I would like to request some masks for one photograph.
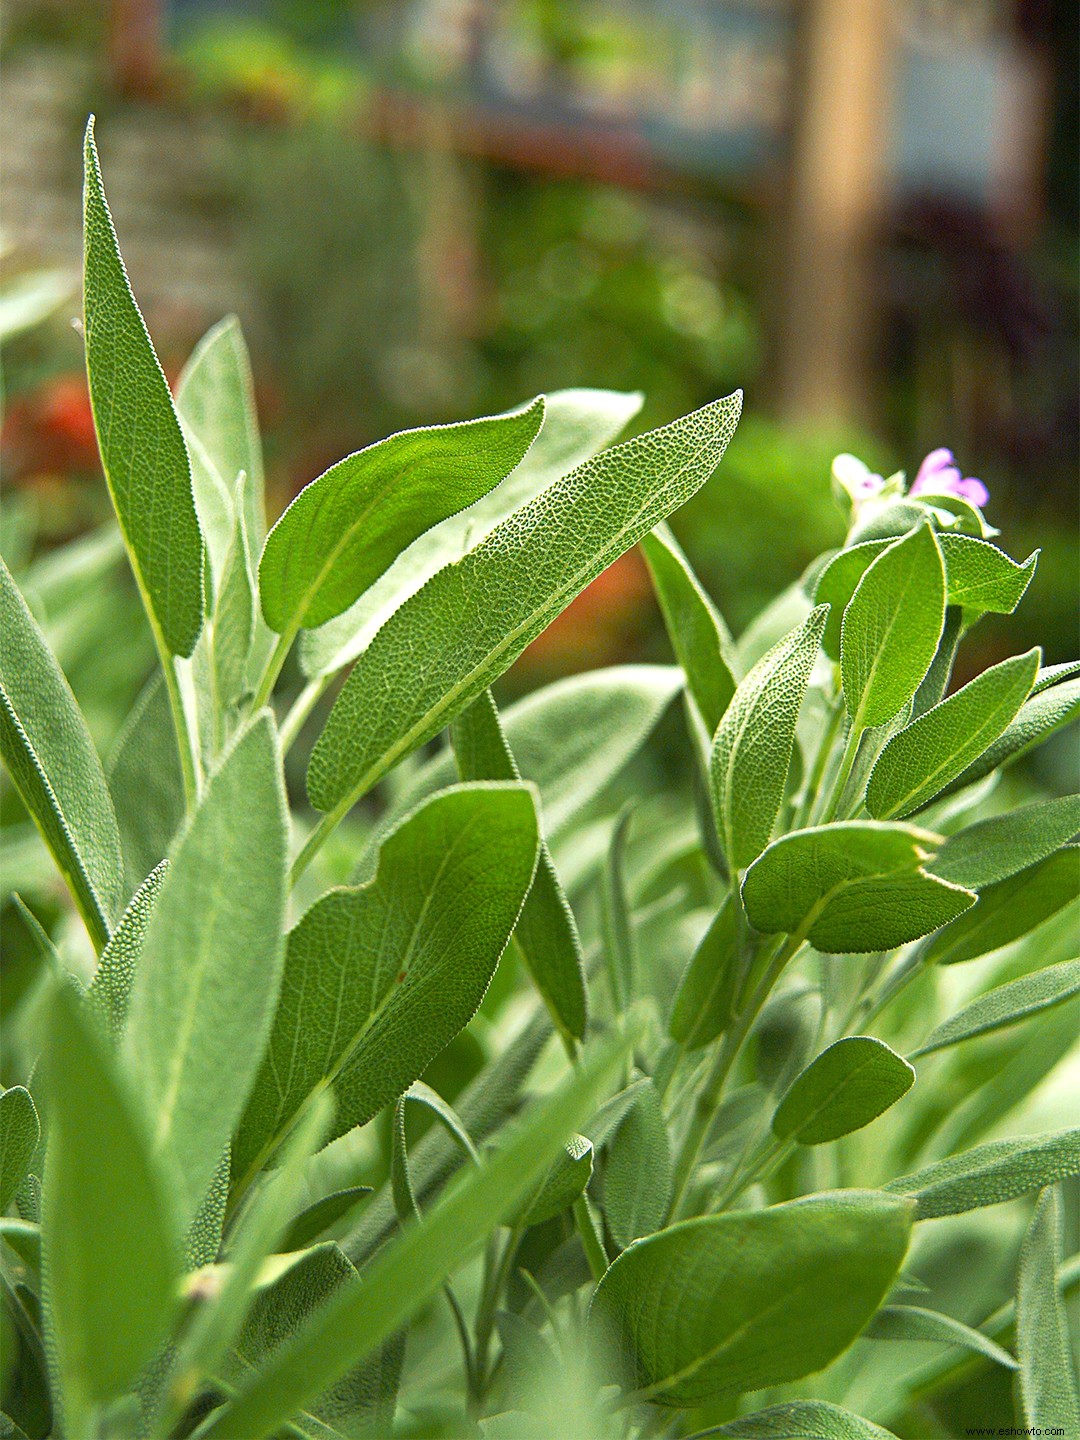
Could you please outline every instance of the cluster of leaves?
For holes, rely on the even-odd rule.
[[[1062,1257],[1061,1187],[1080,1171],[1080,1130],[1001,1131],[1074,1041],[1080,960],[1057,954],[1077,884],[1077,795],[996,811],[990,798],[999,773],[1080,710],[1080,664],[1044,669],[1037,650],[1005,660],[948,694],[956,647],[982,613],[1015,609],[1034,571],[994,546],[981,513],[954,495],[905,496],[895,484],[856,510],[846,546],[818,563],[735,643],[663,522],[713,474],[739,417],[738,395],[619,445],[638,397],[576,390],[487,419],[402,433],[347,458],[310,484],[266,535],[259,446],[243,342],[233,321],[210,332],[171,397],[124,274],[90,130],[86,142],[85,350],[104,472],[161,662],[105,769],[37,620],[3,569],[0,740],[10,777],[66,882],[95,953],[88,985],[24,905],[44,977],[25,1002],[31,1065],[0,1098],[6,1435],[39,1437],[408,1434],[879,1437],[956,1384],[959,1364],[1012,1378],[1022,1424],[1078,1426],[1065,1311],[1080,1265]],[[641,541],[678,664],[617,667],[559,682],[500,714],[489,688],[555,615],[617,556]],[[928,1302],[940,1280],[933,1221],[1001,1205],[1016,1288],[970,1323]],[[680,694],[695,795],[664,794],[611,814],[611,786]],[[326,690],[348,668],[310,753],[305,790],[320,820],[290,815],[283,762]],[[305,684],[279,721],[274,690],[295,644]],[[959,1006],[947,965],[988,957]],[[353,850],[354,806],[374,791],[373,825]],[[323,890],[345,852],[353,883]],[[1039,1191],[1030,1219],[1005,1203]]]

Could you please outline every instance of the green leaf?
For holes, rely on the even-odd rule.
[[[687,1049],[693,1049],[709,1043],[723,1033],[732,1020],[742,947],[742,930],[737,900],[729,894],[698,944],[687,966],[676,994],[668,1029],[672,1039]]]
[[[374,1193],[371,1186],[359,1185],[331,1193],[302,1210],[290,1224],[281,1242],[281,1248],[285,1251],[294,1251],[303,1249],[320,1239],[330,1229],[356,1210],[359,1205]]]
[[[573,1135],[565,1145],[545,1177],[536,1195],[529,1203],[523,1219],[525,1225],[538,1225],[563,1213],[583,1194],[592,1176],[594,1155],[592,1141],[581,1135]]]
[[[289,934],[281,996],[271,1036],[235,1141],[233,1170],[242,1188],[263,1165],[301,1109],[328,1082],[335,1088],[336,1110],[329,1139],[365,1122],[408,1087],[475,1014],[517,921],[537,864],[538,834],[533,795],[521,784],[464,785],[436,794],[384,841],[375,878],[362,888],[330,890]]]
[[[650,1080],[637,1094],[631,1107],[620,1123],[608,1145],[607,1161],[604,1173],[603,1202],[605,1216],[612,1236],[621,1250],[635,1241],[660,1229],[666,1217],[673,1190],[673,1168],[670,1142],[659,1094]]]
[[[1073,959],[1049,966],[992,989],[974,1000],[934,1029],[926,1040],[911,1054],[913,1058],[952,1046],[964,1040],[1012,1025],[1036,1013],[1064,1002],[1080,992],[1080,959]]]
[[[869,565],[886,549],[895,542],[891,538],[867,541],[841,549],[832,558],[819,575],[813,592],[815,604],[828,604],[830,608],[822,638],[822,647],[831,660],[839,661],[841,648],[841,630],[845,610]]]
[[[995,769],[1012,764],[1080,716],[1080,680],[1069,680],[1032,695],[1024,703],[1015,717],[1000,736],[942,792],[947,795],[976,782]]]
[[[500,522],[557,479],[590,458],[616,438],[641,405],[641,395],[602,390],[573,389],[547,395],[543,423],[534,443],[512,473],[489,493],[420,536],[350,608],[318,629],[303,632],[299,643],[302,670],[308,677],[328,676],[358,657],[391,614],[441,569],[477,545]]]
[[[742,398],[737,395],[606,451],[559,480],[493,530],[477,548],[442,570],[392,616],[353,669],[314,748],[308,772],[308,792],[317,808],[340,816],[405,755],[434,735],[492,682],[591,580],[704,484],[718,464],[738,418]]]
[[[633,1026],[630,1037],[611,1037],[549,1095],[534,1103],[508,1134],[500,1149],[479,1167],[470,1167],[425,1215],[365,1268],[360,1285],[337,1292],[204,1429],[202,1440],[251,1440],[251,1436],[269,1434],[397,1331],[435,1294],[448,1274],[481,1244],[500,1222],[515,1211],[545,1171],[567,1137],[593,1110],[621,1069],[638,1030]]]
[[[1036,802],[977,823],[946,839],[931,865],[935,874],[953,883],[980,890],[1008,878],[1044,858],[1075,837],[1080,828],[1080,795],[1068,795]]]
[[[886,1184],[885,1190],[913,1197],[917,1203],[917,1219],[936,1218],[1002,1203],[1080,1172],[1080,1129],[1067,1129],[1035,1136],[1024,1136],[990,1142],[929,1165]]]
[[[742,870],[766,848],[780,810],[794,743],[797,722],[828,612],[820,606],[755,664],[739,685],[715,735],[710,765],[713,804],[724,853],[731,870]]]
[[[1069,846],[999,882],[983,889],[971,909],[952,923],[930,942],[925,957],[929,963],[950,964],[971,960],[999,949],[1033,930],[1076,898],[1080,888],[1080,847]]]
[[[163,649],[185,658],[192,653],[202,625],[204,546],[194,503],[188,454],[169,389],[129,285],[105,197],[91,120],[86,129],[84,164],[85,237],[84,279],[85,343],[91,401],[105,475],[148,616]]]
[[[174,728],[163,674],[159,668],[146,684],[116,739],[109,761],[108,778],[120,832],[127,892],[132,894],[165,856],[171,841],[181,825],[185,811],[183,780]]]
[[[792,832],[772,844],[748,871],[742,889],[743,902],[752,925],[766,933],[781,931],[801,936],[824,953],[863,952],[892,949],[929,933],[975,904],[975,893],[937,879],[922,867],[929,862],[939,841],[929,832],[901,824],[870,821],[852,821]]]
[[[558,1028],[569,1037],[583,1039],[587,1016],[587,1003],[581,947],[575,920],[542,835],[537,870],[517,923],[515,938],[523,959]],[[459,772],[463,781],[520,781],[520,773],[504,732],[490,691],[486,691],[453,722],[451,736]]]
[[[1080,1411],[1073,1349],[1065,1307],[1058,1288],[1056,1273],[1062,1241],[1061,1199],[1056,1189],[1048,1189],[1040,1196],[1022,1246],[1018,1271],[1016,1305],[1016,1341],[1019,1364],[1018,1391],[1023,1423],[1035,1433],[1074,1433],[1080,1430]]]
[[[1080,673],[1080,661],[1072,661],[1041,668],[1032,690],[1032,697],[1053,686]]]
[[[963,607],[970,617],[986,612],[1009,614],[1015,610],[1034,575],[1040,551],[1036,550],[1020,565],[995,546],[983,540],[964,535],[944,533],[938,537],[946,568],[947,604]]]
[[[168,868],[168,862],[162,861],[135,894],[118,923],[101,957],[88,993],[90,1003],[102,1020],[104,1028],[114,1041],[119,1041],[126,1026],[131,991],[139,964],[145,933]]]
[[[104,946],[122,898],[123,867],[117,821],[102,767],[75,697],[4,563],[0,560],[0,629],[4,637],[0,657],[0,752],[21,797],[66,881],[98,951]]]
[[[596,1290],[590,1313],[590,1328],[620,1367],[623,1381],[640,1399],[673,1406],[691,1406],[798,1379],[824,1367],[851,1344],[887,1293],[906,1253],[914,1208],[878,1191],[840,1191],[752,1212],[730,1212],[679,1223],[629,1248],[613,1263]]]
[[[633,809],[628,806],[619,815],[613,828],[602,876],[600,897],[602,944],[615,1009],[621,1013],[635,994],[637,962],[634,922],[627,889],[626,868],[626,853],[630,824],[633,817]]]
[[[255,633],[255,599],[246,537],[242,523],[237,520],[225,559],[213,621],[213,670],[216,710],[225,717],[239,702],[245,691],[248,659]]]
[[[68,985],[60,986],[52,999],[45,1061],[49,1132],[44,1181],[42,1231],[53,1344],[71,1434],[86,1433],[87,1410],[124,1392],[167,1335],[177,1308],[180,1265],[177,1235],[169,1185],[152,1158],[146,1123],[85,1017],[80,999]]]
[[[898,732],[886,744],[872,770],[866,793],[866,804],[870,814],[879,819],[898,819],[924,806],[1003,733],[1027,698],[1039,666],[1040,650],[1036,648],[995,665]]]
[[[219,321],[202,337],[181,373],[176,392],[176,406],[186,431],[194,436],[230,492],[243,472],[240,509],[249,544],[260,547],[266,530],[263,500],[263,466],[250,361],[238,319],[232,314]]]
[[[945,573],[941,552],[931,526],[924,524],[877,556],[862,576],[843,617],[841,645],[841,675],[846,708],[856,729],[878,726],[892,719],[915,694],[934,657],[943,628],[945,604]]]
[[[704,1440],[705,1435],[730,1436],[734,1440],[897,1440],[893,1434],[855,1414],[826,1402],[810,1400],[789,1402],[747,1415],[715,1429],[703,1432],[691,1440]]]
[[[865,1127],[906,1094],[916,1080],[914,1068],[882,1041],[866,1035],[841,1038],[821,1053],[791,1084],[772,1117],[772,1131],[779,1140],[791,1139],[802,1145],[815,1145],[831,1141]]]
[[[264,617],[271,628],[284,635],[320,625],[345,611],[390,565],[399,553],[422,533],[489,492],[519,463],[541,427],[545,402],[539,398],[529,406],[506,415],[404,431],[344,458],[300,492],[269,533],[259,565],[259,588]]]
[[[1009,1353],[984,1334],[944,1314],[919,1307],[901,1306],[884,1306],[872,1319],[864,1334],[869,1338],[888,1341],[936,1343],[958,1347],[982,1356],[1009,1370],[1017,1370],[1017,1361]]]
[[[276,732],[268,713],[263,712],[241,736],[209,782],[196,812],[175,846],[147,928],[131,994],[126,1042],[131,1063],[154,1122],[154,1149],[172,1156],[178,1171],[181,1216],[186,1222],[194,1216],[247,1099],[271,1025],[282,971],[286,849],[286,804]]]
[[[709,735],[713,735],[736,689],[737,677],[733,640],[719,612],[698,579],[666,523],[658,527],[641,542],[670,641]]]
[[[40,1125],[34,1102],[28,1090],[22,1085],[0,1090],[0,1212],[6,1211],[27,1173],[40,1137]]]

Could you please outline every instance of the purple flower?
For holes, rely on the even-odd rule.
[[[989,500],[989,493],[982,481],[973,477],[962,478],[951,450],[943,447],[931,451],[923,461],[909,493],[913,496],[924,494],[954,495],[966,500],[977,508],[984,508]]]
[[[884,488],[885,482],[883,477],[870,471],[866,464],[853,455],[846,453],[835,456],[832,466],[833,478],[847,494],[855,505],[876,495]]]

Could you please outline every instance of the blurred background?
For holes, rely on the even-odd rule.
[[[78,337],[81,129],[93,109],[109,196],[133,283],[168,373],[174,377],[198,336],[227,310],[239,313],[252,351],[276,514],[293,492],[339,456],[401,427],[499,410],[541,391],[583,384],[645,391],[638,428],[664,422],[741,384],[748,394],[745,418],[718,475],[675,525],[735,631],[843,530],[829,495],[830,456],[851,449],[885,474],[944,444],[991,489],[990,517],[1014,557],[1043,546],[1040,569],[1019,614],[980,626],[970,669],[1039,641],[1053,662],[1076,652],[1078,6],[1075,0],[117,0],[7,0],[3,13],[0,302],[14,336],[4,348],[4,550],[16,567],[34,561],[38,596],[65,582],[49,569],[49,548],[105,518]],[[632,553],[605,575],[520,662],[509,682],[519,689],[568,669],[666,653],[641,561]],[[133,629],[130,647],[102,646],[75,632],[56,641],[94,720],[94,693],[101,687],[100,727],[147,672],[151,654]]]

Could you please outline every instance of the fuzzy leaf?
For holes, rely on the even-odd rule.
[[[641,541],[669,638],[709,735],[713,735],[735,691],[737,683],[733,640],[723,619],[698,579],[666,523],[658,527]]]
[[[705,1434],[728,1437],[732,1440],[897,1440],[893,1434],[863,1418],[830,1403],[811,1400],[788,1402],[742,1417]]]
[[[693,1406],[800,1378],[822,1368],[849,1346],[886,1295],[906,1254],[914,1208],[880,1192],[840,1191],[752,1212],[730,1212],[682,1222],[632,1246],[614,1262],[596,1289],[589,1324],[614,1359],[622,1359],[622,1381],[641,1398],[672,1406]]]
[[[537,1194],[530,1202],[524,1217],[524,1223],[529,1226],[541,1224],[561,1214],[572,1205],[586,1189],[593,1172],[593,1146],[591,1141],[580,1135],[574,1135],[566,1144],[544,1179]]]
[[[91,120],[85,135],[84,201],[85,205],[84,331],[90,395],[104,471],[135,574],[154,630],[170,653],[186,657],[192,653],[202,625],[204,546],[194,504],[188,453],[166,381],[130,287],[105,198]]]
[[[923,868],[939,842],[936,836],[908,825],[856,820],[790,833],[772,844],[747,872],[741,895],[752,925],[768,934],[777,931],[804,935],[818,949],[830,954],[892,949],[931,932],[974,904],[975,893],[936,879]]]
[[[276,732],[265,711],[242,735],[209,781],[197,811],[175,846],[147,928],[131,994],[125,1045],[154,1123],[154,1150],[171,1155],[179,1172],[181,1217],[189,1221],[199,1206],[252,1085],[272,1022],[282,969],[286,849],[286,804]]]
[[[875,1315],[864,1333],[870,1339],[907,1342],[915,1341],[955,1346],[982,1356],[1009,1370],[1016,1370],[1017,1362],[1008,1352],[982,1333],[944,1314],[919,1307],[897,1306],[884,1307]]]
[[[1041,668],[1036,681],[1032,689],[1032,696],[1038,695],[1047,689],[1065,680],[1075,677],[1080,671],[1080,661],[1061,663]]]
[[[715,735],[710,765],[713,803],[724,854],[731,868],[741,870],[765,850],[780,810],[794,743],[797,721],[826,620],[827,610],[820,606],[758,661],[739,685]]]
[[[946,568],[947,604],[962,607],[971,617],[986,612],[1009,614],[1015,610],[1033,577],[1038,561],[1039,551],[1035,551],[1022,563],[1017,563],[995,546],[983,540],[964,535],[944,533],[938,537]]]
[[[1010,765],[1047,740],[1056,732],[1080,717],[1080,680],[1068,680],[1031,695],[1001,735],[949,785],[945,787],[943,794],[948,795],[978,781],[995,769]]]
[[[1044,858],[1075,837],[1080,829],[1080,795],[1066,795],[1037,802],[979,822],[946,839],[931,865],[934,873],[953,883],[979,890],[1008,878]]]
[[[901,818],[924,806],[1001,735],[1016,715],[1030,691],[1038,669],[1041,650],[1036,648],[989,668],[963,688],[924,713],[889,740],[874,765],[866,791],[867,809],[877,819]]]
[[[822,638],[822,647],[831,660],[838,661],[840,657],[842,623],[845,611],[868,566],[894,542],[891,538],[865,541],[839,550],[823,569],[818,577],[814,591],[815,604],[828,604],[830,608]]]
[[[772,1121],[773,1134],[780,1140],[792,1139],[803,1145],[815,1145],[831,1141],[865,1127],[895,1103],[914,1085],[915,1069],[881,1040],[866,1036],[843,1037],[823,1051],[794,1081],[776,1109]]]
[[[1080,1129],[1069,1129],[1033,1136],[1024,1136],[990,1142],[926,1166],[917,1171],[888,1183],[884,1188],[891,1192],[911,1196],[917,1201],[917,1219],[935,1218],[1002,1203],[1080,1172]]]
[[[624,1249],[635,1240],[659,1230],[666,1216],[673,1190],[673,1168],[670,1142],[658,1093],[651,1080],[642,1087],[609,1143],[603,1190],[604,1211],[611,1234],[620,1249]]]
[[[845,703],[853,724],[859,728],[875,727],[891,720],[914,695],[935,656],[945,617],[945,573],[941,552],[931,527],[926,523],[876,556],[863,575],[842,618],[841,673]]]
[[[109,758],[108,779],[118,822],[125,869],[126,893],[134,893],[167,853],[168,847],[184,818],[185,808],[182,772],[163,674],[158,668],[147,683],[119,733]]]
[[[964,1040],[1012,1025],[1036,1013],[1064,1002],[1080,992],[1080,959],[1073,959],[1049,966],[992,989],[971,1002],[934,1029],[925,1042],[912,1053],[913,1058],[957,1044]]]
[[[131,991],[138,968],[145,933],[168,868],[168,862],[162,861],[151,873],[129,903],[102,954],[88,993],[91,1004],[101,1018],[105,1029],[114,1041],[119,1041],[126,1026]]]
[[[303,1249],[317,1241],[330,1229],[356,1210],[359,1205],[374,1193],[371,1186],[361,1185],[333,1192],[303,1209],[290,1224],[281,1241],[281,1248],[285,1251],[294,1251]]]
[[[40,1124],[34,1102],[28,1090],[22,1085],[0,1090],[0,1213],[6,1211],[27,1173],[40,1137]]]
[[[225,716],[238,704],[245,690],[247,663],[255,632],[255,600],[246,535],[242,523],[237,520],[225,558],[213,622],[213,662],[215,704],[220,715]]]
[[[337,1107],[329,1139],[365,1122],[408,1087],[475,1014],[512,932],[534,874],[539,844],[533,794],[519,784],[476,784],[441,792],[424,804],[383,843],[376,877],[364,887],[329,891],[289,934],[281,996],[268,1045],[234,1144],[234,1173],[243,1187],[261,1167],[312,1095],[331,1082]]]
[[[1080,847],[1068,846],[1027,868],[982,890],[976,903],[932,940],[924,957],[929,963],[950,964],[974,959],[999,949],[1033,930],[1073,900],[1080,891]]]
[[[441,571],[393,615],[351,672],[312,753],[308,774],[309,794],[317,809],[342,814],[405,755],[434,735],[491,683],[591,580],[704,484],[718,464],[737,421],[742,398],[737,395],[602,453],[559,480],[493,530],[477,548]]]
[[[698,1048],[718,1037],[731,1022],[739,971],[742,931],[737,900],[729,894],[703,936],[688,964],[677,991],[669,1024],[669,1033],[676,1042],[688,1049]]]
[[[1018,1272],[1016,1306],[1016,1341],[1019,1364],[1018,1391],[1023,1424],[1036,1433],[1074,1433],[1080,1430],[1080,1412],[1074,1356],[1065,1307],[1057,1285],[1057,1269],[1062,1241],[1061,1199],[1056,1189],[1048,1189],[1040,1196],[1022,1246]]]

